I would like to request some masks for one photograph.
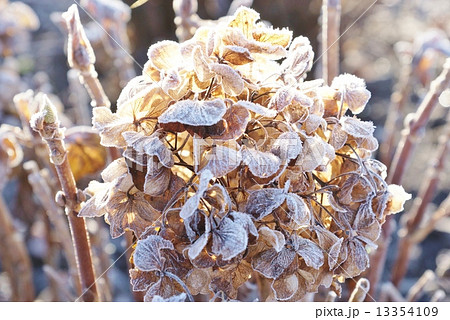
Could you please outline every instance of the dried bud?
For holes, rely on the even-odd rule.
[[[77,5],[73,4],[68,10],[68,11],[62,14],[66,22],[69,34],[68,35],[68,51],[67,53],[69,66],[82,72],[90,72],[95,62],[95,56],[93,50],[80,21],[79,13]]]

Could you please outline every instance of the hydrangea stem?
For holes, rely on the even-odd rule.
[[[322,68],[323,78],[326,84],[330,84],[334,77],[336,77],[339,73],[339,44],[338,40],[340,35],[341,0],[323,0],[322,11],[322,53]]]
[[[450,58],[448,58],[444,64],[443,72],[431,83],[430,88],[427,94],[418,109],[402,132],[402,138],[399,144],[394,157],[389,175],[386,181],[391,184],[401,184],[404,173],[408,163],[413,153],[414,148],[423,134],[432,112],[437,104],[439,96],[444,90],[450,86]],[[373,295],[377,288],[377,284],[381,276],[385,264],[387,251],[390,241],[391,234],[394,228],[393,225],[394,221],[392,215],[387,217],[382,229],[382,233],[378,242],[381,245],[371,258],[370,266],[371,264],[370,272],[368,272],[367,277],[371,284],[369,294]]]
[[[24,243],[20,236],[15,229],[13,224],[11,212],[9,210],[2,195],[0,193],[0,237],[1,241],[0,250],[2,263],[4,270],[9,274],[12,290],[12,301],[34,301],[34,291],[31,262]]]
[[[412,209],[401,218],[402,225],[399,233],[400,239],[397,252],[397,256],[392,275],[392,282],[397,288],[406,273],[410,256],[410,252],[412,248],[416,243],[412,237],[420,225],[424,217],[426,209],[434,196],[444,168],[450,147],[450,132],[449,121],[447,121],[446,133],[441,136],[436,157],[430,162],[429,168],[430,168],[418,195],[414,201]],[[450,120],[450,115],[447,119]]]
[[[34,130],[39,132],[44,141],[46,142],[49,148],[51,161],[54,165],[63,191],[65,208],[69,223],[75,254],[82,291],[81,299],[84,301],[98,301],[98,296],[96,286],[96,281],[92,261],[90,243],[84,219],[77,216],[80,209],[80,197],[78,192],[73,174],[71,170],[67,156],[67,151],[64,144],[64,135],[59,122],[56,111],[48,98],[45,95],[42,100],[40,112],[34,115],[31,121],[31,125]]]

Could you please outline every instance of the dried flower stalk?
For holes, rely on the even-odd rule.
[[[379,301],[388,302],[405,302],[405,299],[394,285],[390,282],[385,282],[387,283],[383,283],[380,287],[380,290]]]
[[[33,116],[30,122],[32,128],[39,133],[48,146],[50,151],[50,158],[56,169],[63,193],[57,200],[64,203],[68,219],[77,262],[82,291],[83,293],[81,297],[84,301],[94,301],[98,300],[90,247],[89,240],[84,219],[77,217],[80,207],[82,193],[77,190],[74,178],[69,165],[67,157],[67,152],[63,143],[64,135],[59,122],[56,111],[47,96],[44,95],[41,104],[40,111]]]
[[[364,278],[360,278],[357,283],[356,286],[352,292],[350,298],[349,297],[349,302],[362,302],[365,300],[370,287],[370,284],[368,280]]]
[[[411,234],[410,239],[412,243],[419,243],[423,241],[435,228],[437,224],[441,219],[450,215],[450,194],[440,205],[436,211],[432,215],[424,224],[418,228]]]
[[[127,33],[127,24],[131,17],[131,10],[126,4],[119,0],[111,0],[107,1],[99,0],[81,0],[81,6],[87,10],[106,32],[107,36],[102,38],[105,48],[109,55],[113,58],[113,62],[118,71],[121,87],[125,86],[127,82],[136,76],[133,66],[134,61],[129,53],[130,51],[130,45]]]
[[[338,40],[340,36],[341,0],[323,0],[322,9],[322,37],[321,41],[322,45],[322,72],[325,83],[330,84],[333,79],[339,74],[339,50],[340,48]]]
[[[33,191],[39,200],[56,231],[55,233],[58,239],[61,244],[68,263],[70,275],[77,291],[78,295],[82,294],[81,290],[79,276],[78,278],[77,264],[71,239],[69,228],[60,208],[57,205],[52,195],[52,191],[44,176],[48,176],[48,172],[43,171],[39,171],[37,163],[33,161],[28,162],[24,163],[24,167],[28,172],[28,180],[33,189]]]
[[[8,273],[12,289],[12,301],[34,301],[34,294],[33,276],[31,261],[24,242],[21,236],[16,230],[13,224],[11,212],[9,210],[2,195],[0,195],[0,237],[2,243],[0,253],[2,253],[1,258],[3,268]]]
[[[69,8],[67,12],[63,13],[63,17],[66,21],[68,32],[68,49],[67,53],[69,66],[73,69],[79,71],[80,80],[85,86],[92,100],[92,106],[97,107],[101,106],[109,108],[111,104],[103,89],[94,66],[95,60],[95,55],[81,23],[77,5],[75,4]]]
[[[423,134],[427,123],[438,101],[439,96],[444,90],[450,86],[450,57],[444,63],[443,71],[430,85],[430,89],[416,112],[409,120],[402,132],[402,138],[399,144],[392,162],[391,170],[386,181],[393,184],[400,184],[407,165],[412,155],[414,147],[418,142]],[[382,229],[382,235],[379,244],[383,244],[383,247],[379,247],[376,253],[374,253],[371,259],[371,267],[370,272],[367,276],[371,284],[370,292],[368,293],[373,294],[376,290],[383,268],[385,264],[388,245],[393,228],[393,221],[392,217],[387,217],[386,222]]]
[[[419,191],[418,195],[415,199],[411,210],[406,214],[402,216],[401,222],[402,224],[399,233],[400,238],[397,253],[397,257],[393,268],[392,277],[392,284],[398,286],[406,273],[410,257],[410,252],[412,248],[417,242],[412,242],[412,237],[420,226],[422,222],[428,205],[432,200],[437,188],[442,175],[450,148],[450,112],[447,121],[446,132],[440,136],[436,156],[430,161],[428,171]]]
[[[401,122],[401,118],[402,112],[409,97],[409,92],[410,92],[413,69],[410,62],[403,59],[401,62],[400,76],[397,85],[397,89],[391,94],[391,105],[389,109],[385,126],[385,137],[383,142],[380,147],[380,159],[389,169],[391,162],[395,145],[395,133],[397,132],[397,128],[402,125]]]
[[[434,280],[436,277],[435,273],[431,270],[426,270],[423,274],[417,281],[410,289],[408,292],[406,300],[409,302],[417,301],[423,293],[426,284]]]

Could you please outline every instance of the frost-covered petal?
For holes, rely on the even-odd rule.
[[[169,241],[159,236],[151,235],[144,239],[137,242],[136,248],[133,255],[133,259],[135,266],[139,269],[143,271],[164,271],[164,263],[166,259],[163,256],[161,252],[162,249],[174,250],[173,244]]]
[[[406,201],[411,199],[411,194],[407,193],[402,186],[392,184],[388,186],[389,195],[388,206],[388,211],[392,214],[400,212],[404,210],[404,204]]]
[[[224,115],[226,111],[226,106],[222,99],[214,99],[216,100],[206,101],[181,100],[171,106],[158,118],[158,122],[163,124],[172,123],[179,123],[194,126],[210,126],[216,124]]]
[[[247,165],[251,173],[256,176],[262,178],[266,178],[271,176],[277,172],[281,164],[281,159],[271,153],[267,152],[260,151],[253,149],[243,148],[242,151],[243,158],[243,162]]]
[[[257,220],[259,220],[271,213],[283,203],[286,197],[283,189],[267,188],[265,189],[258,190],[251,192],[246,205],[246,213],[251,215]]]
[[[219,227],[213,231],[212,239],[213,243],[212,248],[213,253],[217,255],[221,255],[223,260],[229,260],[235,257],[242,252],[247,248],[248,238],[247,232],[242,225],[238,222],[236,222],[227,217],[225,217],[220,223]]]
[[[288,161],[294,159],[301,153],[303,148],[302,143],[297,133],[293,132],[284,132],[277,138],[271,148],[271,152],[277,156],[283,161]]]

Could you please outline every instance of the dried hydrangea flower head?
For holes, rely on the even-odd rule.
[[[316,292],[320,285],[334,288],[339,295],[339,281],[357,276],[368,267],[367,247],[374,247],[386,215],[397,212],[406,199],[399,186],[390,187],[385,183],[386,166],[370,157],[378,146],[372,123],[345,114],[348,109],[355,114],[361,112],[370,97],[363,80],[350,75],[338,76],[330,87],[324,86],[322,80],[305,81],[305,76],[312,66],[313,52],[308,40],[302,36],[292,39],[292,31],[272,28],[261,22],[257,11],[242,7],[234,15],[198,29],[190,40],[184,42],[162,41],[150,46],[143,74],[130,81],[119,97],[117,112],[101,107],[94,109],[93,125],[98,129],[103,145],[124,149],[123,158],[116,160],[102,174],[104,182],[91,182],[87,191],[91,197],[80,212],[82,216],[105,216],[114,238],[131,229],[139,240],[134,253],[135,269],[130,270],[132,289],[145,292],[145,301],[193,296],[202,293],[235,300],[240,287],[255,275],[268,283],[269,292],[260,293],[263,300],[298,301],[308,292]]]

